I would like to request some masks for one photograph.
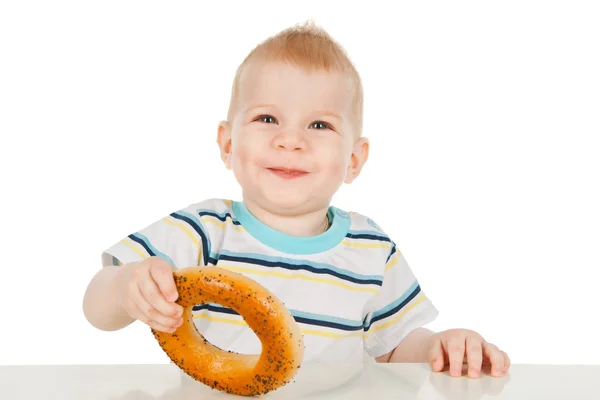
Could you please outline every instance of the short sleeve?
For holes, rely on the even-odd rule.
[[[102,267],[111,265],[116,266],[139,261],[154,256],[162,258],[176,268],[181,268],[199,265],[206,265],[208,261],[210,252],[210,239],[202,222],[192,206],[173,212],[143,228],[124,237],[102,252]]]
[[[431,301],[425,294],[414,274],[395,243],[391,242],[392,247],[386,260],[382,286],[378,294],[367,302],[364,312],[364,344],[366,352],[372,357],[378,357],[390,352],[410,333],[414,330],[433,321],[440,314]]]

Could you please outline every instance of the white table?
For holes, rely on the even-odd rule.
[[[515,400],[552,399],[574,400],[579,399],[600,399],[600,366],[513,365],[505,377],[495,378],[486,373],[478,379],[472,379],[464,375],[459,378],[452,378],[447,371],[436,373],[432,372],[427,364],[382,364],[367,363],[351,365],[304,365],[296,376],[294,382],[262,397],[266,399],[381,399],[425,399],[429,400],[446,399],[468,400],[473,399]],[[0,399],[7,400],[51,399],[70,400],[176,400],[225,399],[242,398],[213,390],[189,377],[173,364],[154,365],[79,365],[57,366],[0,366]]]

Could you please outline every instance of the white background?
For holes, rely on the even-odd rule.
[[[169,362],[146,326],[139,323],[117,332],[100,332],[88,324],[82,312],[82,298],[88,282],[100,267],[100,252],[127,235],[188,204],[211,197],[239,198],[240,192],[231,173],[222,166],[215,141],[218,121],[225,118],[233,75],[239,63],[257,43],[291,25],[313,18],[347,49],[362,76],[365,89],[365,135],[371,139],[371,156],[360,179],[339,191],[334,205],[371,216],[392,236],[442,315],[428,327],[438,331],[458,327],[473,329],[507,352],[514,363],[599,364],[598,327],[600,248],[600,11],[594,1],[417,2],[391,6],[383,2],[267,2],[160,2],[146,1],[1,2],[0,11],[0,95],[1,169],[0,364],[149,363]]]

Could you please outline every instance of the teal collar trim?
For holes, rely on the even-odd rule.
[[[328,212],[330,223],[329,229],[323,233],[312,237],[301,237],[289,235],[276,230],[270,227],[259,220],[249,211],[244,203],[233,201],[231,205],[237,219],[249,234],[264,244],[279,251],[290,254],[312,254],[322,252],[330,249],[338,245],[346,236],[350,227],[350,218],[348,213],[332,206],[329,207]]]

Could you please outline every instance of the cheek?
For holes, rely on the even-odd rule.
[[[323,162],[322,165],[329,173],[337,178],[341,178],[345,177],[346,172],[348,164],[350,159],[345,150],[338,145],[337,147],[329,147],[329,149],[335,148],[336,150],[325,151],[321,153],[320,157]]]
[[[232,150],[231,159],[232,168],[235,169],[233,170],[238,169],[241,164],[243,164],[246,158],[244,149],[242,148],[236,148]]]
[[[261,154],[265,154],[264,147],[264,139],[259,135],[253,134],[253,132],[246,132],[241,135],[243,137],[237,139],[232,148],[231,163],[232,169],[237,170],[242,174],[246,174],[252,169],[261,164]]]
[[[245,186],[249,178],[247,173],[249,172],[247,167],[248,161],[248,153],[247,149],[242,146],[232,147],[232,152],[230,161],[231,163],[231,168],[234,175],[239,184]]]
[[[241,141],[235,144],[232,148],[232,153],[231,160],[233,168],[238,168],[248,163],[251,158],[251,150],[248,143]]]

